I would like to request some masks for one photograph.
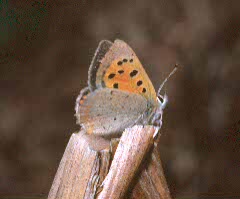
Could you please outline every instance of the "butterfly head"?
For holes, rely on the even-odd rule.
[[[162,110],[166,107],[168,100],[168,98],[165,91],[165,94],[162,96],[160,93],[163,87],[169,78],[176,72],[178,65],[176,64],[174,68],[170,73],[165,79],[160,86],[157,93],[157,100],[159,104],[159,106]]]
[[[151,123],[156,126],[161,127],[162,121],[162,117],[163,111],[166,106],[168,102],[168,98],[165,91],[165,94],[162,96],[160,93],[164,85],[167,81],[171,75],[175,73],[177,69],[177,65],[176,64],[174,68],[168,76],[162,83],[159,88],[157,94],[157,104],[158,104],[154,112],[154,114],[152,118]]]

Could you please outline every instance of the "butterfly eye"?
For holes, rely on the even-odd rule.
[[[157,96],[160,104],[160,106],[163,110],[165,108],[168,102],[168,98],[165,92],[164,96],[159,95]]]
[[[158,96],[159,101],[160,99],[161,104],[163,104],[164,100],[162,96]]]

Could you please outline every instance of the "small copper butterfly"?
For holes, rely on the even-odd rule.
[[[162,121],[162,116],[163,110],[167,102],[167,95],[161,96],[160,92],[164,84],[167,80],[175,71],[176,67],[174,69],[161,85],[157,93],[156,92],[149,78],[133,50],[122,40],[115,40],[114,43],[104,40],[100,42],[90,66],[88,76],[88,86],[81,91],[76,101],[75,112],[76,110],[77,123],[90,134],[92,133],[98,135],[105,136],[116,137],[126,129],[136,124],[143,124],[141,125],[151,124],[160,128]]]

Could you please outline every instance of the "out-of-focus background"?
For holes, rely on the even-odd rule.
[[[225,198],[240,197],[240,58],[240,1],[218,0],[208,0],[194,1],[190,0],[114,1],[107,0],[97,1],[92,0],[84,1],[71,0],[45,1],[4,0],[0,2],[0,137],[0,196],[47,196],[49,190],[66,145],[72,133],[80,128],[75,124],[74,111],[75,100],[81,89],[86,86],[88,68],[98,43],[103,39],[113,40],[117,38],[124,40],[134,49],[150,77],[156,89],[177,62],[182,66],[167,84],[166,89],[170,101],[164,115],[160,150],[164,168],[171,193],[175,197],[199,198],[203,196],[217,196]]]

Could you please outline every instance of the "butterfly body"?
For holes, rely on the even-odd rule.
[[[90,67],[88,77],[88,87],[82,90],[76,101],[76,111],[77,121],[86,132],[104,136],[109,136],[113,137],[119,135],[125,128],[130,127],[136,124],[151,124],[159,126],[161,125],[162,112],[162,103],[159,99],[152,84],[140,62],[132,49],[124,42],[120,40],[115,40],[114,43],[109,41],[103,40],[98,47]]]

